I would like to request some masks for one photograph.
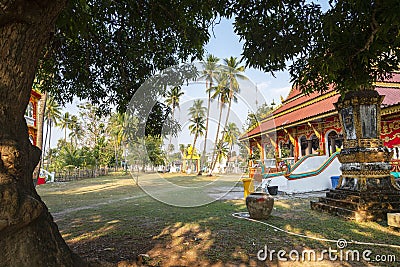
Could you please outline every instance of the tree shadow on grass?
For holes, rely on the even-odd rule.
[[[301,254],[304,250],[314,250],[318,253],[327,248],[337,249],[337,244],[318,240],[313,240],[288,234],[258,223],[238,219],[231,216],[232,213],[246,211],[244,200],[228,201],[218,201],[198,208],[181,208],[169,206],[155,201],[148,197],[139,199],[133,199],[104,206],[100,209],[74,212],[58,221],[64,237],[75,252],[87,259],[122,266],[135,266],[140,263],[150,266],[344,266],[367,266],[380,265],[376,262],[358,261],[332,261],[325,255],[323,261],[293,261],[286,255],[287,261],[278,261],[276,254],[272,261],[262,261],[257,259],[257,253],[267,245],[268,250],[283,250],[287,252],[295,250]],[[264,221],[287,231],[317,238],[355,240],[364,242],[400,244],[400,233],[389,229],[384,225],[376,223],[359,223],[348,221],[326,214],[311,210],[309,206],[310,199],[290,199],[288,200],[277,200],[271,217]],[[362,251],[368,249],[376,254],[396,255],[400,259],[399,249],[374,246],[349,244],[345,249]],[[386,262],[382,266],[397,266],[398,262],[394,263]],[[138,257],[146,253],[149,257]]]

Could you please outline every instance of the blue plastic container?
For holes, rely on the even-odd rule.
[[[339,181],[340,176],[331,176],[331,181],[332,187],[334,190],[337,186]]]

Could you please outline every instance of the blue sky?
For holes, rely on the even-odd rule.
[[[280,97],[286,98],[290,90],[291,86],[289,81],[290,79],[288,72],[281,72],[275,73],[275,78],[269,73],[265,73],[259,70],[251,69],[246,69],[245,74],[249,80],[240,82],[241,91],[239,95],[238,103],[234,103],[230,112],[229,121],[235,122],[241,131],[246,119],[248,112],[255,112],[257,105],[261,105],[265,102],[269,104],[273,101],[277,104],[281,103]],[[212,37],[210,41],[205,48],[207,54],[209,53],[221,59],[220,63],[223,63],[223,59],[232,56],[241,59],[242,45],[233,29],[232,20],[222,19],[220,23],[216,25],[213,31],[210,30]],[[183,87],[184,94],[180,101],[180,111],[175,112],[175,119],[179,121],[182,127],[182,131],[177,138],[172,138],[172,142],[176,148],[180,144],[191,144],[193,139],[189,132],[188,127],[189,123],[188,120],[187,111],[193,103],[194,99],[202,99],[205,107],[207,104],[207,96],[204,91],[205,85],[196,85],[193,86]],[[212,150],[212,146],[216,134],[218,122],[218,103],[214,101],[211,107],[210,125],[207,146],[208,150]],[[199,138],[196,147],[202,151],[203,146],[203,138]],[[225,123],[226,108],[221,121]]]
[[[236,57],[240,59],[243,45],[243,43],[239,41],[239,37],[234,33],[233,24],[232,26],[233,20],[222,19],[220,23],[215,26],[211,40],[205,47],[206,51],[222,59],[232,56]],[[245,73],[253,82],[264,96],[269,104],[275,98],[275,102],[279,102],[280,96],[286,97],[289,91],[291,86],[289,81],[290,79],[288,72],[279,72],[275,73],[276,79],[269,73],[265,73],[259,70],[253,69],[247,69]]]
[[[289,92],[291,86],[289,80],[290,78],[288,72],[281,72],[275,73],[276,78],[270,74],[254,69],[246,69],[245,74],[250,80],[245,82],[237,104],[233,104],[230,118],[237,123],[240,129],[245,120],[249,109],[256,110],[256,104],[260,105],[266,102],[269,104],[274,100],[278,105],[280,102],[280,96],[286,97]],[[233,29],[232,20],[222,19],[219,24],[214,27],[213,31],[210,29],[211,37],[210,42],[205,46],[206,54],[210,53],[220,58],[222,63],[222,59],[232,56],[241,59],[242,44]],[[194,99],[203,98],[206,106],[207,100],[204,90],[193,90],[193,88],[187,88],[184,96],[181,101],[181,113],[177,112],[177,116],[182,116],[179,118],[183,128],[183,131],[175,142],[178,143],[189,143],[193,140],[187,129],[187,117],[180,114],[186,114],[186,110],[191,106]],[[52,147],[55,147],[58,139],[63,138],[63,130],[54,127],[51,141]],[[74,114],[78,113],[76,106],[78,102],[75,101],[71,104],[67,104],[64,110]],[[216,119],[211,122],[210,140],[214,138],[216,131]],[[217,103],[213,103],[214,107],[211,109],[214,114],[218,111]],[[200,143],[195,147],[200,147]],[[199,92],[203,92],[202,96]]]

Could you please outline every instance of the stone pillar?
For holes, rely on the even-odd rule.
[[[307,148],[306,155],[308,155],[312,154],[312,140],[307,140]]]
[[[325,198],[320,198],[319,202],[311,202],[311,208],[324,211],[350,219],[354,219],[358,221],[375,221],[386,220],[386,214],[390,212],[400,212],[400,189],[395,182],[394,177],[390,175],[391,166],[390,161],[392,154],[387,148],[383,146],[383,142],[380,138],[380,106],[384,97],[379,95],[377,91],[373,90],[362,90],[348,93],[346,96],[338,101],[335,106],[339,113],[340,120],[343,127],[344,140],[343,147],[338,157],[339,160],[342,164],[341,168],[342,174],[339,180],[339,184],[337,188],[327,193]]]
[[[332,154],[336,152],[336,146],[335,139],[333,138],[329,139],[331,140],[331,154]]]
[[[390,161],[392,154],[387,148],[383,146],[383,142],[380,138],[381,127],[380,118],[380,105],[384,97],[379,95],[377,91],[371,90],[367,90],[347,95],[343,101],[336,103],[336,107],[339,111],[341,122],[343,126],[344,141],[343,148],[338,158],[342,165],[341,188],[350,190],[365,191],[379,189],[392,189],[390,171]]]
[[[263,164],[265,161],[264,162],[265,158],[265,147],[264,149],[265,144],[260,141],[256,143],[258,144],[257,145],[259,149],[260,153],[260,159]]]

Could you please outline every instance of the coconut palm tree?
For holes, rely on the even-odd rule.
[[[67,139],[67,129],[69,126],[71,119],[70,113],[69,112],[65,112],[63,116],[60,118],[60,122],[58,124],[59,127],[64,130],[64,140],[66,143]]]
[[[189,126],[190,133],[194,135],[194,138],[192,147],[192,151],[190,159],[190,160],[192,164],[193,156],[194,152],[195,154],[195,147],[197,139],[200,135],[200,137],[203,136],[206,129],[205,126],[205,117],[203,116],[199,117],[193,117],[189,120],[191,123]]]
[[[223,158],[227,157],[228,153],[228,148],[227,146],[228,144],[224,142],[219,142],[217,145],[217,149],[218,153],[217,156],[217,160],[220,164],[221,163]]]
[[[229,122],[224,131],[225,135],[224,136],[224,142],[226,142],[228,144],[229,148],[229,152],[227,155],[227,161],[229,164],[229,161],[232,155],[232,150],[234,145],[237,143],[238,137],[240,135],[240,131],[236,124],[232,122],[230,124]]]
[[[125,114],[123,113],[113,113],[111,116],[106,130],[112,139],[112,142],[114,146],[114,154],[115,158],[116,168],[118,167],[118,151],[121,147],[121,145],[124,141],[126,138],[126,133],[124,128],[125,120]]]
[[[179,150],[181,153],[182,160],[185,156],[185,149],[186,149],[184,144],[179,144]]]
[[[197,99],[198,100],[194,100],[193,105],[189,108],[188,113],[191,118],[205,117],[206,109],[207,108],[203,107],[203,100]]]
[[[214,88],[213,86],[214,93],[211,97],[214,99],[218,99],[219,105],[219,116],[216,135],[212,157],[211,167],[209,175],[211,175],[212,171],[215,166],[217,161],[217,157],[215,157],[215,154],[217,150],[217,146],[219,138],[219,133],[220,129],[223,110],[224,107],[228,101],[229,97],[228,75],[224,72],[222,72],[217,75],[216,80],[217,84]]]
[[[224,126],[224,128],[226,128],[228,124],[232,101],[236,101],[236,94],[239,93],[240,88],[238,80],[249,80],[246,76],[242,74],[244,72],[245,68],[244,66],[239,66],[239,62],[236,57],[232,57],[224,59],[224,64],[225,62],[226,66],[223,71],[227,74],[228,78],[229,87],[228,108]],[[224,138],[224,132],[223,135],[221,139],[222,141]]]
[[[80,140],[83,138],[84,134],[81,123],[76,115],[72,115],[70,120],[69,127],[69,128],[71,131],[69,135],[70,139],[71,139],[71,143],[74,143],[75,148],[75,150],[78,145],[78,140]]]
[[[194,134],[194,139],[192,147],[194,151],[195,147],[195,146],[198,136],[203,136],[206,129],[204,123],[205,125],[205,117],[206,109],[203,105],[203,100],[197,99],[189,109],[188,113],[191,117],[189,121],[192,123],[189,127],[191,134]],[[193,158],[193,152],[191,155],[191,162]]]
[[[47,141],[48,141],[48,149],[50,152],[51,142],[51,137],[52,129],[53,125],[57,125],[59,120],[61,117],[61,107],[55,99],[50,95],[48,95],[46,102],[45,116],[46,126],[46,132],[44,144],[43,155],[45,155],[45,149]]]
[[[168,106],[170,106],[171,110],[171,114],[172,120],[174,119],[175,109],[180,107],[179,105],[180,99],[184,94],[185,93],[181,90],[181,86],[176,86],[172,88],[167,92],[165,101]],[[169,143],[168,147],[169,147],[172,141],[172,133],[169,138]]]
[[[211,54],[209,54],[202,64],[203,68],[202,76],[199,78],[205,78],[206,82],[206,91],[208,94],[207,112],[206,121],[206,126],[205,124],[206,129],[204,137],[204,144],[201,159],[201,165],[205,165],[206,150],[207,146],[207,141],[209,125],[210,110],[212,90],[209,89],[213,87],[213,83],[218,72],[220,72],[220,68],[218,64],[219,58]]]

